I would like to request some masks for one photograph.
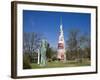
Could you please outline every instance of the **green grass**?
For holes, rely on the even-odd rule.
[[[31,65],[32,69],[41,68],[51,68],[64,67],[71,67],[84,66],[90,66],[90,61],[86,59],[85,59],[83,60],[81,61],[83,62],[78,62],[74,60],[66,61],[66,63],[60,62],[62,61],[57,61],[47,62],[46,66],[41,66],[35,63],[32,63]]]

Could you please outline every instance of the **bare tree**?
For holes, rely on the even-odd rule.
[[[77,52],[78,48],[78,42],[79,34],[79,30],[77,29],[71,29],[68,34],[68,40],[66,41],[67,51],[69,54],[66,54],[69,56],[66,56],[71,58],[69,59],[76,59],[78,56]]]
[[[89,58],[90,60],[90,54],[91,56],[90,52],[91,54],[90,49],[90,43],[91,45],[90,41],[91,43],[90,39],[90,35],[86,34],[88,35],[84,35],[80,36],[79,40],[80,38],[80,45],[79,45],[81,49],[83,52],[84,53],[80,55],[83,55],[84,58]]]
[[[84,57],[90,58],[90,35],[88,34],[83,35],[78,29],[73,29],[68,32],[68,37],[66,38],[68,38],[66,42],[67,49],[66,47],[67,51],[67,58],[70,59],[78,59],[76,60],[81,61],[83,57],[86,58]]]
[[[28,33],[30,32],[24,32],[23,37],[23,52],[26,53],[24,52],[28,53],[32,53],[33,52],[40,47],[40,43],[42,36],[39,34],[32,32]]]

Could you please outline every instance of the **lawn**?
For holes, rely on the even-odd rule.
[[[82,62],[78,62],[74,60],[69,60],[71,61],[67,61],[64,63],[60,61],[55,61],[47,62],[46,66],[40,66],[39,64],[33,63],[31,65],[32,69],[41,68],[51,68],[64,67],[71,67],[84,66],[90,66],[90,61],[88,60],[83,60]]]

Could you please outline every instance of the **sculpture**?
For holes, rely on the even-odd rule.
[[[58,52],[57,56],[58,60],[65,62],[66,62],[65,47],[64,38],[63,27],[61,22],[60,29],[60,31],[58,43],[58,48],[57,52]]]
[[[45,66],[46,64],[46,53],[47,45],[47,41],[43,39],[41,42],[40,51],[40,66]]]

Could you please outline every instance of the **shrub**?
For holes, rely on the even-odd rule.
[[[30,63],[30,59],[28,53],[24,53],[23,58],[23,69],[30,69],[31,67]]]

